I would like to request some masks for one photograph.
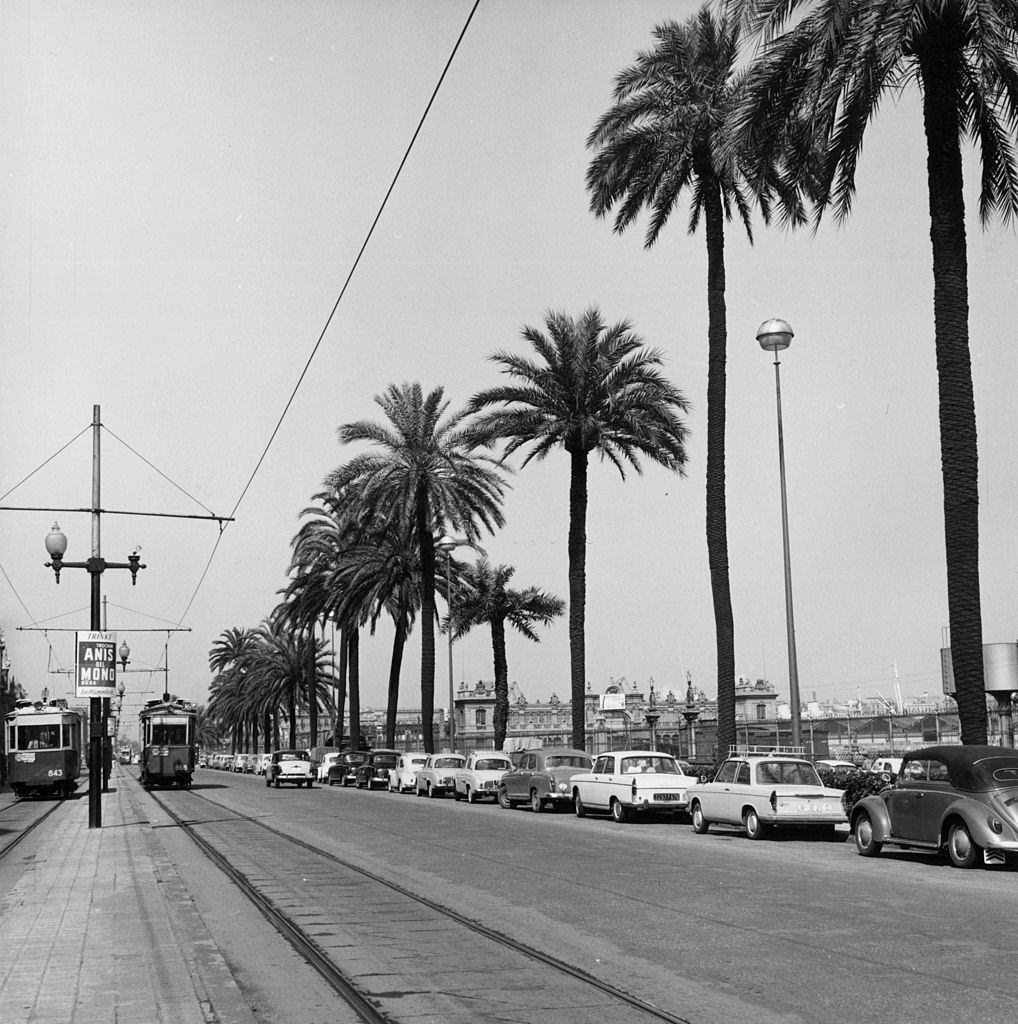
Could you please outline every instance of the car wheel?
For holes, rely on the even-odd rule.
[[[973,840],[966,825],[962,822],[955,822],[950,827],[947,844],[947,851],[952,864],[956,867],[963,868],[968,868],[975,865],[980,849]]]
[[[530,796],[530,806],[533,813],[541,813],[544,809],[544,802],[536,790],[532,790]]]
[[[612,819],[617,823],[624,823],[629,820],[629,813],[627,808],[617,799],[612,802],[610,810]]]
[[[430,782],[427,785],[427,798],[432,799],[437,798],[437,793],[434,786]]]
[[[277,777],[274,781],[274,787],[278,789],[280,786],[280,782],[278,778]]]
[[[497,801],[500,807],[504,809],[512,809],[513,806],[511,801],[509,800],[507,791],[504,787],[500,787],[497,793]]]
[[[754,808],[747,808],[744,813],[743,822],[747,838],[751,840],[758,840],[764,837],[765,831],[765,827]]]
[[[468,804],[472,804],[476,802],[476,795],[474,791],[467,787],[466,792],[466,799]]]
[[[692,827],[694,832],[698,834],[707,834],[710,824],[704,816],[700,802],[696,801],[693,806],[691,812]]]
[[[461,800],[462,796],[458,788],[454,787],[453,792],[454,801],[458,802]]]
[[[857,851],[861,856],[870,857],[875,857],[881,852],[883,844],[874,838],[874,832],[872,820],[867,812],[861,811],[855,819],[853,830],[854,839]]]
[[[581,818],[586,817],[586,809],[578,792],[574,794],[574,809],[576,817]]]
[[[306,785],[308,789],[312,789],[313,787],[313,781],[314,780],[308,779],[306,783]]]

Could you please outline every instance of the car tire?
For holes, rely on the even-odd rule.
[[[693,831],[697,834],[705,834],[709,831],[710,824],[704,816],[701,805],[699,801],[695,801],[691,810],[691,818]]]
[[[497,804],[503,809],[512,809],[513,805],[509,798],[505,787],[500,787],[497,793]]]
[[[574,793],[574,807],[575,817],[582,818],[586,816],[586,809],[578,792]]]
[[[743,822],[747,838],[754,841],[762,839],[765,834],[765,825],[761,822],[755,808],[747,808],[743,817]]]
[[[947,843],[947,850],[951,863],[957,868],[970,868],[976,864],[980,850],[980,848],[973,840],[966,824],[956,821],[949,828]]]
[[[430,782],[427,785],[427,797],[430,799],[436,799],[438,795],[434,787]]]
[[[274,787],[278,789],[280,786],[280,782],[278,778],[275,778],[273,782]]]
[[[306,785],[308,789],[312,789],[314,784],[312,779],[308,779],[306,783]]]
[[[880,854],[883,844],[874,838],[874,831],[872,819],[866,811],[860,811],[853,824],[853,835],[856,848],[858,854],[865,857],[874,857]]]
[[[476,802],[476,795],[474,791],[467,787],[466,792],[466,799],[468,804],[472,804]]]
[[[533,813],[541,813],[544,809],[544,802],[536,790],[532,790],[530,796],[530,807]]]
[[[630,817],[628,810],[622,802],[616,799],[611,803],[610,811],[612,819],[617,823],[624,823],[628,821]]]

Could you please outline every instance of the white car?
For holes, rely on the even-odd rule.
[[[264,753],[259,755],[255,767],[255,772],[260,775],[265,775],[266,770],[268,765],[271,761],[272,753]]]
[[[503,775],[512,769],[512,763],[505,755],[489,751],[470,753],[463,767],[456,772],[454,779],[454,796],[455,800],[466,799],[469,804],[481,798],[497,801],[499,786]]]
[[[326,784],[328,777],[328,769],[337,761],[341,754],[339,751],[327,752],[317,767],[317,779],[320,784]]]
[[[439,797],[453,791],[455,782],[455,773],[464,765],[466,758],[459,754],[442,753],[429,755],[424,765],[418,770],[415,782],[415,791],[417,796]]]
[[[721,765],[713,781],[696,785],[689,790],[689,806],[694,832],[705,834],[712,823],[742,826],[749,839],[761,839],[772,826],[808,827],[818,832],[833,834],[836,825],[846,821],[841,791],[824,787],[812,762],[801,756],[749,751],[733,755]]]
[[[313,788],[314,776],[309,750],[281,750],[272,752],[265,774],[265,785],[277,788],[283,783],[291,783],[299,787]]]
[[[422,751],[410,751],[402,754],[398,757],[396,767],[390,770],[388,791],[400,793],[414,791],[418,770],[423,767],[428,757],[427,753]]]
[[[689,765],[661,752],[645,750],[609,751],[597,757],[590,772],[583,772],[573,775],[570,782],[576,816],[583,817],[589,811],[608,812],[617,823],[629,820],[636,814],[651,811],[668,811],[678,814],[688,808],[687,790],[699,781]]]

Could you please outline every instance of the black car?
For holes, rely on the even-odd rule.
[[[400,752],[395,750],[380,749],[368,753],[366,760],[356,768],[356,784],[358,788],[366,788],[370,789],[376,786],[388,789],[390,769],[395,769]]]
[[[368,751],[344,751],[329,768],[327,780],[330,787],[338,783],[344,787],[355,780],[356,769],[370,756]]]

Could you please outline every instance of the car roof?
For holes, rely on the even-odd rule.
[[[987,789],[987,781],[980,770],[981,762],[1002,757],[1018,759],[1018,749],[985,745],[973,745],[959,746],[933,746],[910,751],[905,754],[903,761],[935,758],[946,762],[953,784],[959,788],[968,790]]]
[[[640,749],[625,749],[623,750],[612,750],[603,752],[597,756],[609,756],[628,757],[632,756],[653,757],[668,757],[676,760],[675,755],[665,752]]]

